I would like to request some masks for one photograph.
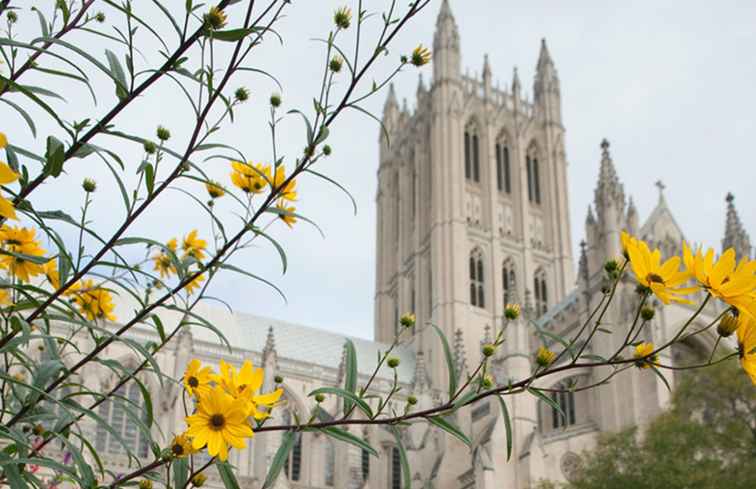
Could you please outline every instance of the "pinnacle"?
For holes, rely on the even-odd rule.
[[[609,150],[610,144],[608,140],[604,138],[601,143],[602,157],[600,165],[599,176],[594,199],[597,211],[601,215],[601,210],[606,205],[613,202],[621,210],[624,205],[624,190],[623,186],[620,182]]]
[[[744,228],[734,203],[735,196],[729,192],[726,197],[727,207],[726,215],[725,232],[724,238],[722,242],[722,247],[723,251],[730,248],[734,248],[738,259],[742,257],[750,257],[751,253],[751,246],[750,237]]]

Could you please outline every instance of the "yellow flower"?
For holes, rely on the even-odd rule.
[[[227,16],[223,10],[218,8],[217,6],[212,6],[209,11],[204,17],[206,24],[215,30],[221,29],[226,25],[227,21]]]
[[[209,181],[205,183],[206,189],[211,198],[214,199],[219,198],[225,195],[225,191],[222,186],[218,183],[213,181]]]
[[[419,44],[412,52],[411,56],[410,61],[414,66],[419,67],[428,64],[431,60],[431,54],[430,50],[426,48]]]
[[[46,277],[48,281],[51,285],[56,290],[60,288],[60,280],[59,273],[57,265],[57,260],[53,259],[44,264],[44,272]]]
[[[505,317],[510,320],[514,320],[518,318],[521,312],[521,308],[519,304],[506,304],[505,309]]]
[[[734,249],[730,248],[723,253],[715,263],[714,251],[711,247],[704,255],[699,248],[694,255],[691,249],[684,242],[683,251],[684,263],[689,274],[695,279],[697,283],[715,297],[736,308],[741,312],[756,318],[756,260],[751,260],[744,258],[737,265]]]
[[[73,301],[79,308],[82,314],[89,320],[94,320],[104,318],[115,322],[116,318],[113,313],[114,307],[111,292],[106,289],[99,286],[95,286],[92,279],[85,279],[81,284],[77,284],[72,294],[74,296]]]
[[[231,165],[232,166],[231,179],[232,183],[246,193],[260,193],[264,190],[271,178],[271,169],[269,165],[263,165],[261,162],[254,166],[248,163],[244,163],[232,160]]]
[[[284,200],[293,201],[297,201],[296,179],[291,180],[285,186],[284,183],[286,179],[284,165],[281,165],[276,168],[274,182],[275,189],[280,189],[279,198]]]
[[[196,413],[186,418],[188,426],[186,434],[192,438],[192,444],[195,449],[200,449],[206,445],[210,456],[217,456],[222,462],[228,458],[228,446],[241,449],[246,447],[245,438],[251,438],[254,433],[247,421],[247,411],[244,400],[232,398],[221,386],[216,386],[206,393],[200,396]]]
[[[252,362],[247,359],[237,373],[236,367],[220,360],[220,374],[215,376],[216,383],[232,396],[246,401],[247,414],[259,420],[269,417],[269,411],[259,411],[258,407],[272,408],[279,400],[284,391],[280,388],[266,394],[254,394],[262,387],[264,375],[263,369],[253,367]]]
[[[195,229],[185,236],[183,242],[182,247],[184,251],[184,257],[191,256],[200,262],[205,256],[204,251],[207,245],[206,241],[197,237],[198,231]]]
[[[756,385],[756,320],[749,317],[740,323],[737,331],[738,347],[738,352],[742,367],[750,377],[754,385]]]
[[[348,7],[345,6],[338,9],[334,14],[334,22],[336,26],[342,29],[348,29],[351,23],[352,17],[352,10]]]
[[[635,365],[640,368],[649,368],[658,362],[658,355],[649,356],[654,352],[654,347],[653,343],[644,342],[639,344],[635,348],[634,357],[636,360]]]
[[[172,441],[170,446],[170,450],[172,455],[177,458],[183,458],[189,455],[196,453],[197,451],[193,446],[191,439],[184,433],[175,436]]]
[[[11,297],[10,294],[7,289],[3,288],[4,289],[0,289],[0,305],[5,306],[11,305],[12,303]]]
[[[154,264],[154,270],[159,272],[161,279],[169,277],[176,272],[174,265],[169,255],[163,252],[160,252],[152,257]]]
[[[4,185],[12,183],[19,179],[19,175],[15,172],[4,162],[0,161],[0,185]],[[0,216],[10,219],[17,220],[15,209],[12,202],[1,195],[0,196]],[[5,140],[5,145],[0,146],[4,148],[7,144],[7,140]],[[4,141],[0,140],[0,144]],[[2,139],[5,139],[4,134]]]
[[[177,249],[177,238],[172,238],[166,243],[166,247],[175,253]]]
[[[189,282],[184,288],[189,295],[193,294],[196,289],[200,288],[201,283],[205,280],[204,274],[200,274]]]
[[[183,377],[183,384],[187,392],[193,396],[198,397],[209,392],[211,388],[210,383],[214,378],[214,374],[211,367],[201,367],[201,361],[197,359],[193,359],[189,363]]]
[[[276,209],[280,211],[278,217],[291,228],[297,221],[296,216],[290,214],[296,211],[296,208],[293,206],[287,206],[283,200],[279,200],[276,205]]]
[[[536,357],[536,361],[539,366],[543,367],[547,367],[555,360],[556,354],[552,351],[542,346],[537,350]]]
[[[0,149],[4,149],[6,148],[8,144],[8,140],[6,134],[2,132],[0,132]]]
[[[654,293],[664,304],[668,304],[672,301],[683,303],[692,302],[682,296],[696,291],[698,288],[678,288],[685,283],[690,277],[688,273],[680,271],[680,257],[676,256],[670,258],[661,264],[661,252],[658,248],[652,252],[644,241],[638,240],[628,240],[627,247],[630,263],[639,284]]]
[[[0,229],[0,241],[6,251],[31,256],[43,256],[45,251],[35,239],[35,230],[31,228],[23,228],[4,226]],[[42,265],[33,262],[17,256],[7,255],[0,255],[0,268],[7,269],[10,274],[25,282],[29,282],[31,277],[42,274],[45,271]]]

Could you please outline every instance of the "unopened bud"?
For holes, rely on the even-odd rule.
[[[653,319],[655,315],[655,309],[651,307],[646,306],[641,309],[641,318],[645,321],[649,321]]]
[[[509,320],[514,320],[518,318],[520,314],[521,309],[519,304],[506,304],[505,309],[505,317]]]
[[[279,384],[283,383],[284,379],[282,376],[278,375],[277,374],[274,378],[274,382],[277,384]]]
[[[416,397],[414,395],[410,395],[407,399],[407,405],[408,403],[411,407],[412,406],[416,405],[418,401]]]
[[[395,357],[389,357],[387,360],[387,364],[391,369],[395,368],[399,366],[400,362],[399,358]]]
[[[495,354],[496,348],[493,344],[487,343],[489,344],[484,344],[482,347],[482,354],[486,357],[490,357]]]
[[[322,403],[325,399],[325,395],[321,393],[317,393],[314,398],[317,403]]]
[[[270,104],[275,108],[279,107],[282,103],[282,99],[280,95],[278,94],[272,94],[270,98]]]
[[[717,327],[717,332],[720,336],[724,337],[728,337],[734,333],[738,328],[740,324],[739,316],[736,316],[729,311],[720,321]]]
[[[407,313],[403,315],[402,315],[400,319],[400,324],[405,327],[408,328],[415,326],[416,322],[416,318],[415,314],[411,313]]]
[[[86,193],[91,193],[95,192],[96,188],[96,181],[90,178],[85,178],[82,183],[82,187]]]

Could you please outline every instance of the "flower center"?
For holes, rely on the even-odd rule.
[[[660,275],[653,273],[649,273],[646,278],[649,283],[659,283],[663,285],[665,284],[664,280]]]
[[[244,389],[248,386],[245,384],[243,384],[238,387],[238,391],[240,392],[244,391]]]
[[[184,449],[182,445],[178,443],[177,443],[172,446],[172,453],[177,456],[180,456],[184,454]]]
[[[187,381],[190,387],[195,388],[199,386],[199,382],[197,378],[192,376],[188,378],[188,381]]]
[[[225,423],[225,417],[221,414],[213,414],[210,419],[210,428],[216,431],[220,430],[224,427]]]

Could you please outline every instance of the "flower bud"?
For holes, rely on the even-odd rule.
[[[719,323],[717,327],[717,332],[720,336],[724,337],[728,337],[734,333],[738,328],[740,324],[739,316],[735,316],[732,312],[728,312],[722,318]]]
[[[547,367],[555,360],[556,354],[552,351],[542,346],[538,350],[536,354],[536,361],[539,366],[543,367]]]
[[[281,95],[276,93],[275,93],[271,95],[270,100],[270,104],[275,108],[279,107],[280,106],[282,102]]]
[[[484,389],[489,389],[493,387],[495,382],[493,378],[490,374],[486,374],[485,376],[481,377],[480,381],[481,385]]]
[[[139,481],[138,486],[139,489],[151,489],[153,488],[153,484],[151,480],[145,479],[143,479]]]
[[[169,130],[163,126],[158,126],[156,133],[158,139],[162,141],[166,141],[170,139],[171,135]]]
[[[222,29],[226,25],[227,21],[227,17],[224,11],[216,6],[213,6],[204,16],[204,20],[206,25],[213,30],[217,30]]]
[[[239,87],[235,92],[235,96],[236,100],[240,102],[244,102],[248,100],[250,95],[250,93],[248,89],[244,87]]]
[[[318,403],[322,403],[325,399],[325,395],[321,393],[319,393],[315,395],[315,401]]]
[[[106,19],[106,17],[104,13],[100,11],[95,14],[95,20],[99,23],[104,23]]]
[[[11,10],[12,11],[8,11],[7,16],[7,21],[12,24],[16,22],[18,19],[16,12]]]
[[[640,315],[641,313],[641,318],[645,321],[649,321],[653,319],[655,315],[655,311],[654,308],[648,306],[644,306],[641,310]]]
[[[330,60],[329,64],[329,68],[332,72],[337,73],[341,71],[343,64],[343,60],[340,56],[336,55]]]
[[[400,317],[400,324],[406,328],[410,328],[416,325],[416,318],[415,314],[411,313],[406,313]]]
[[[96,181],[90,178],[85,178],[82,183],[82,187],[86,193],[91,193],[95,192],[96,188]]]
[[[325,156],[328,156],[332,154],[332,148],[331,146],[326,144],[326,145],[323,146],[322,151]]]
[[[38,436],[42,436],[45,432],[46,431],[44,427],[40,424],[36,424],[35,426],[34,424],[33,431],[34,435]]]
[[[521,309],[519,304],[506,304],[505,309],[505,317],[509,320],[515,320],[519,317]]]
[[[143,142],[143,145],[144,149],[147,154],[153,154],[156,152],[157,148],[154,142],[147,140]]]
[[[339,28],[344,29],[348,29],[350,26],[352,18],[352,12],[350,8],[345,6],[338,9],[334,14],[334,24]]]
[[[399,358],[395,357],[389,357],[387,360],[387,364],[391,369],[395,368],[399,366],[400,362]]]
[[[609,259],[604,265],[604,268],[607,273],[611,274],[611,273],[616,271],[619,269],[619,265],[617,261],[613,259]]]
[[[192,484],[196,487],[202,487],[205,483],[207,479],[207,476],[201,473],[196,475],[192,478]]]
[[[412,406],[416,405],[418,401],[417,399],[414,395],[410,395],[407,399],[407,404],[411,406]]]
[[[277,374],[274,378],[274,382],[277,384],[279,384],[283,383],[284,379],[282,376],[278,375]]]
[[[208,181],[205,185],[208,193],[212,199],[220,198],[225,195],[225,191],[222,186],[218,183],[213,181]]]
[[[482,345],[482,352],[483,356],[487,357],[491,357],[495,353],[496,349],[495,345],[489,343]]]

